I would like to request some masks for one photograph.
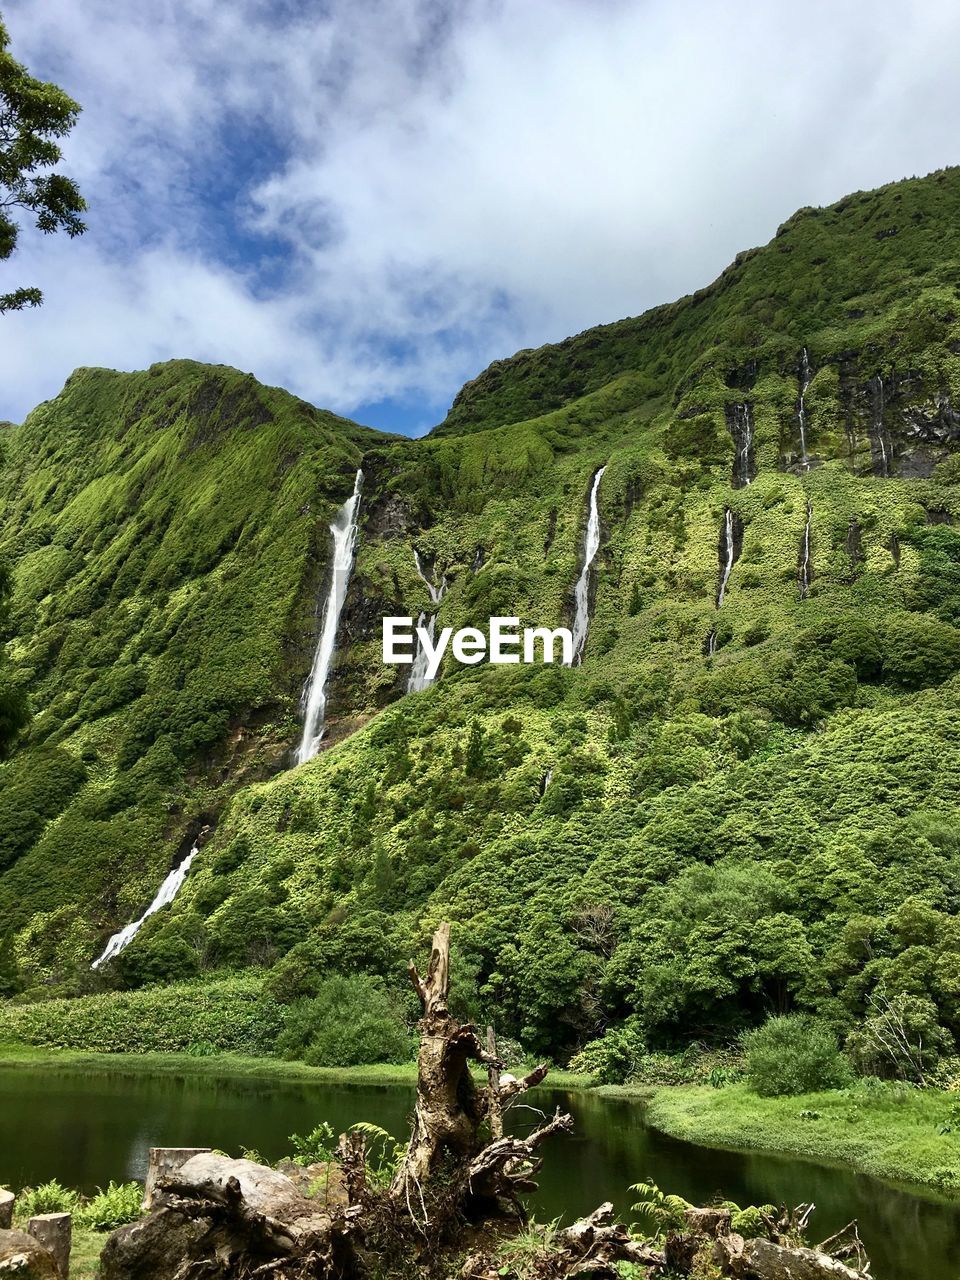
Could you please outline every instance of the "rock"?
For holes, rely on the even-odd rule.
[[[15,1201],[15,1193],[4,1189],[0,1189],[0,1229],[5,1230],[9,1230],[12,1226],[12,1220]]]
[[[17,1230],[0,1230],[0,1277],[4,1280],[61,1280],[56,1261],[52,1253],[31,1236]]]
[[[72,1241],[72,1218],[70,1213],[59,1212],[39,1215],[30,1218],[27,1227],[27,1233],[52,1253],[56,1261],[61,1277],[65,1280],[69,1274],[70,1256]]]
[[[209,1152],[211,1148],[203,1147],[163,1147],[150,1149],[142,1206],[144,1210],[149,1210],[153,1204],[154,1193],[158,1182],[176,1174],[188,1160],[197,1155]]]
[[[172,1210],[160,1210],[143,1219],[120,1228],[108,1235],[100,1260],[99,1280],[166,1280],[175,1275],[186,1260],[203,1255],[205,1245],[213,1254],[216,1242],[209,1239],[213,1223],[201,1217],[190,1220]]]

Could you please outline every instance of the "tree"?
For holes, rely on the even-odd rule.
[[[71,238],[81,234],[86,228],[79,215],[87,208],[76,184],[62,173],[44,173],[63,158],[57,140],[70,132],[81,109],[59,86],[36,79],[8,53],[9,35],[0,21],[0,260],[10,258],[16,249],[20,229],[12,213],[21,209],[34,218],[36,228],[47,234],[64,229]],[[0,296],[0,313],[40,305],[43,293],[35,287],[22,287]]]

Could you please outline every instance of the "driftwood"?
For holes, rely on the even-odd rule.
[[[506,1132],[505,1117],[516,1100],[547,1076],[545,1065],[520,1078],[505,1071],[491,1027],[482,1042],[475,1027],[461,1022],[448,1010],[450,930],[442,924],[434,935],[429,967],[423,978],[411,961],[410,975],[422,1005],[417,1092],[409,1142],[388,1189],[370,1185],[363,1134],[356,1131],[341,1136],[335,1160],[304,1168],[289,1162],[277,1169],[197,1149],[152,1151],[147,1216],[109,1236],[101,1261],[101,1280],[362,1280],[374,1276],[422,1276],[427,1280],[459,1274],[463,1280],[516,1280],[508,1241],[527,1220],[521,1196],[532,1189],[546,1140],[572,1129],[572,1118],[559,1109],[524,1137]],[[869,1280],[869,1266],[854,1224],[812,1250],[800,1243],[814,1206],[806,1205],[763,1218],[764,1238],[747,1240],[732,1232],[728,1209],[687,1209],[682,1228],[655,1242],[636,1239],[607,1203],[567,1228],[549,1233],[539,1254],[526,1254],[522,1273],[527,1280],[557,1280],[577,1276],[616,1280],[619,1263],[633,1263],[647,1278],[700,1274],[705,1259],[730,1280]],[[475,1083],[470,1065],[486,1067],[486,1086]]]

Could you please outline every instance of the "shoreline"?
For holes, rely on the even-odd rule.
[[[763,1098],[739,1084],[718,1089],[700,1085],[595,1085],[590,1075],[552,1070],[543,1087],[632,1101],[643,1108],[649,1125],[670,1137],[702,1147],[794,1158],[863,1174],[920,1197],[955,1203],[960,1199],[960,1096],[936,1090],[853,1089],[795,1097]],[[415,1087],[416,1063],[386,1064],[338,1068],[309,1066],[300,1062],[227,1053],[196,1057],[185,1053],[110,1054],[93,1051],[0,1044],[0,1071],[25,1067],[40,1072],[63,1070],[125,1075],[153,1074],[343,1086]]]

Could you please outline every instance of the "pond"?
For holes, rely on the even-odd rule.
[[[307,1132],[324,1119],[338,1132],[363,1119],[376,1124],[403,1138],[414,1092],[408,1087],[252,1080],[183,1075],[157,1075],[9,1067],[0,1069],[0,1182],[17,1188],[54,1178],[88,1192],[112,1179],[142,1179],[150,1146],[208,1146],[239,1154],[241,1147],[254,1148],[271,1161],[290,1152],[289,1134]],[[853,1172],[774,1155],[717,1151],[672,1139],[645,1125],[642,1104],[575,1091],[540,1089],[527,1096],[532,1105],[550,1112],[558,1103],[575,1117],[575,1133],[550,1139],[532,1206],[540,1219],[580,1216],[609,1198],[622,1214],[629,1214],[631,1183],[647,1178],[693,1202],[706,1204],[719,1193],[741,1204],[815,1202],[814,1235],[822,1239],[855,1217],[872,1258],[875,1280],[956,1280],[960,1249],[960,1205],[925,1199]],[[539,1119],[533,1111],[516,1107],[510,1113],[511,1128],[520,1129]]]

